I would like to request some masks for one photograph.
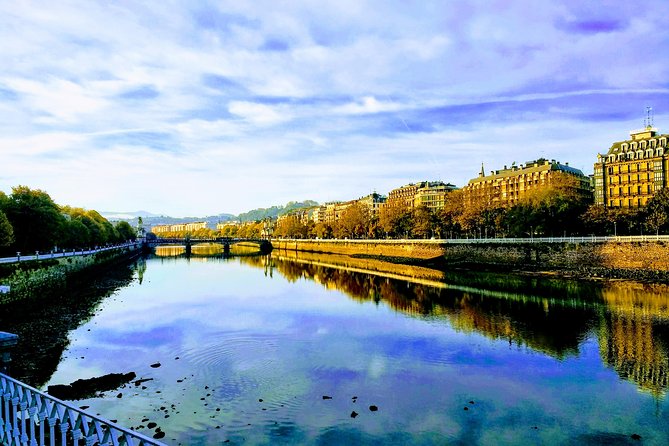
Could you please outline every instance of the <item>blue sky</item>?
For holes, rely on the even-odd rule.
[[[669,114],[669,30],[664,22],[669,12],[667,1],[628,2],[550,1],[339,1],[325,2],[219,2],[135,1],[2,2],[0,15],[0,191],[20,184],[48,191],[56,202],[106,211],[144,210],[176,216],[202,216],[225,212],[233,213],[310,198],[320,202],[358,198],[375,190],[382,193],[409,182],[438,179],[462,186],[478,174],[482,162],[488,171],[542,157],[557,159],[590,173],[597,154],[643,125],[645,106],[653,106],[655,127],[666,133]]]

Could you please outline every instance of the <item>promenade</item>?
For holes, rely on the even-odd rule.
[[[60,258],[80,256],[88,255],[113,250],[129,248],[138,248],[141,244],[141,242],[128,242],[128,243],[113,245],[90,249],[86,249],[52,252],[36,252],[32,255],[25,255],[22,253],[18,253],[14,256],[0,258],[0,264],[39,260]]]

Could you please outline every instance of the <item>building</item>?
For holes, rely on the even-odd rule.
[[[480,203],[502,207],[511,206],[528,195],[528,193],[550,183],[557,173],[571,175],[578,180],[576,187],[578,192],[587,197],[592,197],[590,178],[584,175],[581,170],[570,167],[568,163],[562,164],[554,160],[547,160],[542,158],[517,166],[513,165],[509,168],[493,171],[489,175],[485,175],[483,166],[478,177],[470,180],[463,190],[466,201]]]
[[[454,185],[440,181],[421,181],[423,182],[413,183],[394,189],[389,192],[386,204],[390,206],[404,205],[409,208],[413,208],[417,206],[422,205],[434,210],[440,209],[444,207],[446,195],[457,188]]]
[[[419,187],[414,197],[414,206],[423,206],[429,209],[434,210],[442,209],[445,205],[447,194],[456,189],[454,185],[439,181],[435,182],[424,182],[422,187]]]
[[[378,217],[381,206],[387,201],[386,197],[375,192],[368,195],[360,198],[356,201],[367,209],[371,218]]]
[[[669,170],[669,159],[666,154],[668,134],[660,134],[649,124],[643,129],[630,132],[630,139],[613,143],[606,154],[597,154],[597,161],[594,165],[594,185],[595,203],[607,207],[637,207],[644,206],[657,191],[667,186],[667,174]]]
[[[199,229],[207,229],[207,222],[192,222],[190,223],[183,223],[168,225],[159,225],[153,226],[151,230],[154,234],[174,232],[185,232],[183,231],[193,232]]]

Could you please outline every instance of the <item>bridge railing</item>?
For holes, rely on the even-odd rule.
[[[149,445],[164,446],[163,443],[99,417],[87,413],[71,405],[16,380],[0,372],[0,389],[2,393],[2,400],[0,410],[0,445],[26,445],[37,446],[52,445],[84,445],[142,446]]]

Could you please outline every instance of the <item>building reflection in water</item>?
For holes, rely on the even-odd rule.
[[[610,282],[600,283],[551,278],[532,277],[504,274],[464,272],[449,273],[415,266],[396,265],[369,259],[358,259],[342,256],[317,254],[276,252],[269,256],[240,258],[241,262],[265,269],[265,274],[271,276],[275,270],[289,280],[310,279],[327,288],[340,290],[355,300],[382,302],[397,311],[417,317],[446,320],[455,330],[478,333],[490,338],[507,340],[511,344],[527,347],[560,359],[579,353],[579,347],[584,340],[596,334],[603,362],[615,370],[621,378],[634,382],[640,390],[649,392],[658,397],[664,397],[669,384],[669,287],[665,285],[646,285],[628,282]]]
[[[614,368],[621,377],[635,382],[643,390],[662,397],[669,386],[669,327],[667,323],[669,319],[669,288],[665,285],[647,285],[625,282],[616,282],[603,287],[602,296],[609,310],[604,314],[598,331],[600,352],[605,363]]]

